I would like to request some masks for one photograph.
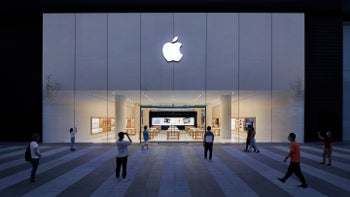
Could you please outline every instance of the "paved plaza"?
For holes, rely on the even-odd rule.
[[[214,143],[213,160],[209,161],[204,159],[203,147],[201,143],[194,142],[190,143],[183,142],[175,143],[150,143],[150,149],[142,151],[139,143],[133,143],[129,149],[127,182],[115,182],[115,144],[103,144],[81,143],[77,144],[76,151],[70,152],[68,143],[39,144],[43,156],[38,167],[37,177],[40,181],[36,183],[30,183],[29,179],[31,167],[24,160],[25,143],[0,143],[0,193],[2,197],[27,196],[133,196],[137,197],[150,196],[170,197],[237,196],[284,196],[325,196],[350,197],[350,143],[335,143],[334,148],[332,166],[320,165],[323,148],[322,142],[300,144],[302,151],[301,155],[302,159],[301,168],[309,187],[305,189],[296,187],[300,184],[296,176],[292,175],[284,184],[278,181],[276,177],[282,177],[287,169],[289,163],[282,163],[289,150],[289,143],[257,143],[260,153],[242,151],[246,144],[238,143]]]

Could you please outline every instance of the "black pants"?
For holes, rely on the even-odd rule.
[[[250,144],[250,138],[247,138],[246,141],[246,146],[245,150],[248,151]]]
[[[300,162],[290,162],[287,173],[286,174],[283,179],[286,180],[294,173],[295,173],[297,177],[298,177],[302,184],[306,184],[305,178],[304,177],[301,171],[300,166]]]
[[[205,143],[204,148],[204,157],[207,158],[207,154],[209,150],[209,160],[213,159],[212,158],[213,143]]]
[[[125,179],[127,174],[127,156],[125,157],[116,157],[116,173],[115,171],[116,178],[119,178],[120,176],[120,171],[122,166],[122,178]]]

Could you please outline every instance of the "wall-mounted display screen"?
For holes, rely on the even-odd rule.
[[[195,124],[195,118],[193,117],[152,117],[152,124],[153,126],[170,125],[177,125],[194,126]]]
[[[197,124],[197,112],[191,111],[150,111],[150,125],[153,126],[168,126],[172,125],[179,126],[196,126]]]

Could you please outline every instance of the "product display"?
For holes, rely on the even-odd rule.
[[[106,132],[115,131],[115,119],[110,117],[91,117],[91,134],[98,134],[96,133]]]

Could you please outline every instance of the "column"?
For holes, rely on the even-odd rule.
[[[143,130],[143,126],[147,125],[149,129],[150,125],[149,124],[149,115],[150,109],[148,108],[143,108],[143,125],[141,125]]]
[[[137,135],[139,133],[141,128],[140,127],[140,107],[136,102],[134,105],[134,115],[135,127]]]
[[[202,122],[202,118],[201,120],[202,116],[202,113],[201,115],[202,109],[200,108],[196,108],[197,116],[197,128],[200,128],[200,126],[204,126]]]

